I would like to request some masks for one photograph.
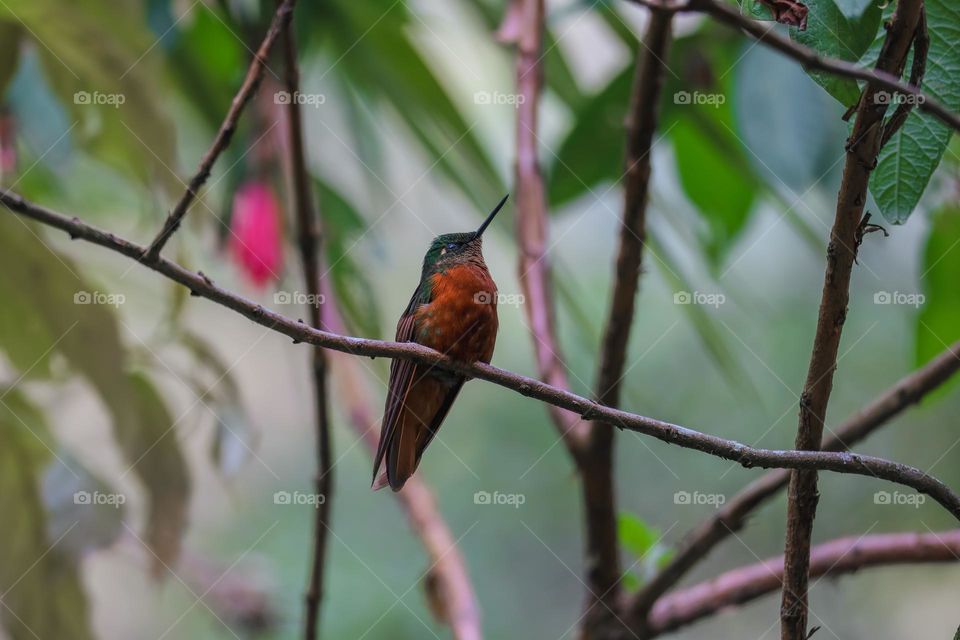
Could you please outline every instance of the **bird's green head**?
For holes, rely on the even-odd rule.
[[[506,202],[508,194],[496,206],[477,230],[469,232],[444,234],[434,238],[424,258],[423,269],[424,277],[457,265],[478,261],[482,262],[482,235],[490,223]]]

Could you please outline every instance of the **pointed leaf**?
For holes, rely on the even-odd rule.
[[[660,532],[647,524],[637,516],[628,512],[620,512],[618,519],[618,535],[625,548],[638,558],[642,557],[651,550],[660,538]]]
[[[47,347],[63,355],[74,369],[80,373],[98,394],[111,415],[114,435],[133,474],[142,481],[148,497],[149,511],[146,540],[155,545],[154,552],[165,562],[172,562],[185,521],[185,509],[189,488],[186,465],[173,431],[174,424],[158,395],[144,378],[126,373],[127,353],[121,341],[114,306],[123,303],[123,293],[99,291],[85,282],[78,272],[79,267],[40,240],[38,232],[18,218],[2,215],[0,223],[0,272],[5,274],[4,282],[15,284],[17,293],[24,298],[54,341]]]
[[[624,119],[630,95],[633,73],[632,65],[628,65],[625,69],[616,75],[604,89],[584,101],[575,114],[573,120],[574,124],[559,146],[548,173],[548,193],[551,207],[559,207],[602,183],[616,181],[622,173],[624,150]]]
[[[0,621],[7,636],[12,640],[25,640],[38,638],[69,638],[77,640],[92,640],[87,603],[76,565],[60,545],[73,532],[69,531],[60,540],[49,537],[38,485],[43,466],[50,458],[50,452],[41,442],[49,437],[36,409],[13,411],[9,394],[0,405],[0,509],[5,523],[0,529],[0,591],[3,595],[3,606],[0,610]]]
[[[141,480],[148,495],[149,503],[145,540],[154,554],[154,573],[161,576],[166,568],[175,564],[186,525],[190,486],[187,465],[176,439],[175,422],[161,397],[149,379],[141,374],[130,374],[129,381],[137,422],[115,430],[115,435],[132,466],[131,468]]]
[[[13,22],[0,22],[0,102],[1,104],[8,85],[16,72],[19,59],[19,52],[21,44],[21,27]]]
[[[870,47],[877,35],[880,24],[881,10],[878,2],[874,1],[860,18],[849,18],[842,13],[833,0],[808,0],[809,9],[807,29],[802,31],[796,28],[790,28],[790,37],[797,42],[813,49],[823,55],[856,63]],[[860,89],[854,80],[820,72],[812,71],[808,74],[819,84],[847,108],[856,102],[860,94]]]
[[[354,244],[366,229],[367,225],[361,214],[346,197],[339,192],[329,183],[321,179],[315,179],[320,196],[320,205],[324,228],[324,249],[329,279],[348,329],[359,331],[362,335],[373,336],[380,335],[380,311],[376,293],[363,268],[359,265],[351,254]]]
[[[818,188],[834,197],[842,168],[843,149],[841,142],[848,133],[842,120],[843,108],[825,93],[792,61],[764,47],[746,44],[740,54],[741,59],[734,69],[735,78],[733,91],[737,130],[747,150],[746,157],[757,173],[774,191],[783,195],[791,205],[811,188]]]
[[[871,176],[870,189],[884,217],[893,224],[903,224],[914,210],[940,161],[952,135],[952,129],[929,115],[921,113],[914,107],[901,128],[881,151],[877,167]],[[923,90],[954,112],[960,111],[960,47],[956,46],[960,33],[960,7],[952,0],[928,0],[925,4],[930,42],[926,72],[922,85]]]
[[[876,4],[876,0],[834,0],[837,6],[843,15],[849,19],[859,19],[872,4]]]
[[[921,280],[924,298],[917,317],[916,334],[916,365],[922,366],[952,343],[960,339],[960,289],[957,285],[957,275],[960,271],[960,206],[947,206],[935,214],[923,257]]]
[[[63,538],[60,547],[78,561],[86,552],[109,547],[117,540],[123,530],[122,526],[126,497],[108,485],[66,452],[62,452],[54,459],[49,462],[42,478],[42,497],[48,520],[47,525],[48,537],[53,540]]]

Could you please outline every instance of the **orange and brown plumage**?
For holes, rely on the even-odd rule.
[[[396,341],[420,343],[463,362],[489,362],[493,354],[498,325],[496,303],[498,291],[482,257],[482,234],[506,201],[506,195],[489,215],[477,231],[442,235],[434,239],[424,258],[421,280],[397,326]],[[388,485],[395,491],[399,491],[416,469],[424,451],[436,434],[465,381],[463,376],[396,358],[392,363],[380,439],[374,464],[374,490]]]

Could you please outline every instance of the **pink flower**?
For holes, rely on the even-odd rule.
[[[253,285],[261,288],[271,280],[277,279],[282,267],[282,249],[280,209],[277,199],[271,187],[263,182],[250,182],[241,186],[234,197],[229,246],[231,254],[242,272]]]
[[[0,175],[5,174],[10,174],[15,170],[17,161],[15,143],[14,123],[12,116],[0,109]]]

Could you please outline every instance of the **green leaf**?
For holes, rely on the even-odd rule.
[[[42,496],[48,519],[47,525],[48,537],[55,540],[64,536],[59,546],[78,561],[85,552],[107,548],[115,542],[123,531],[123,519],[126,496],[118,492],[92,473],[68,453],[62,452],[48,464],[42,479]]]
[[[743,0],[741,3],[741,14],[756,20],[763,21],[773,21],[775,18],[773,11],[759,0]]]
[[[874,1],[860,18],[849,18],[842,13],[833,0],[806,0],[809,9],[807,30],[801,31],[793,27],[789,30],[791,39],[811,48],[823,55],[856,63],[875,40],[880,24],[881,12],[878,2]],[[859,97],[860,91],[856,81],[820,72],[812,71],[808,74],[829,93],[847,107],[855,103]]]
[[[600,0],[596,2],[587,0],[579,2],[579,7],[573,4],[572,9],[583,11],[593,10],[601,17],[608,28],[619,37],[622,43],[632,51],[636,51],[642,46],[636,32],[624,19],[617,9],[618,3],[607,0]]]
[[[744,170],[745,163],[738,164],[714,141],[704,135],[700,127],[688,121],[682,121],[670,129],[680,181],[686,194],[698,208],[708,224],[709,236],[703,239],[708,258],[714,265],[718,264],[745,225],[755,199],[757,183],[752,173]],[[739,143],[729,127],[722,126],[713,128],[717,135],[727,139],[727,149],[739,150]]]
[[[195,364],[209,371],[212,375],[218,386],[222,386],[225,390],[225,398],[230,402],[238,402],[240,398],[240,389],[232,373],[232,369],[219,354],[211,343],[204,337],[187,329],[182,329],[177,334],[177,338],[181,345],[187,349],[195,359]]]
[[[92,639],[87,603],[76,565],[61,546],[64,539],[50,539],[37,481],[50,456],[49,450],[41,443],[49,438],[38,411],[26,407],[22,398],[14,401],[11,393],[0,404],[0,509],[5,523],[0,529],[0,590],[3,594],[3,606],[0,610],[0,621],[7,637],[13,640],[48,638]]]
[[[57,97],[44,74],[39,54],[32,45],[21,51],[18,69],[6,91],[6,101],[14,115],[18,140],[29,141],[26,151],[36,157],[32,169],[17,176],[17,190],[28,196],[55,194],[64,190],[62,180],[73,156],[72,140],[68,132],[73,122],[61,100]],[[70,184],[72,190],[77,185]]]
[[[691,36],[678,40],[671,50],[669,64],[671,69],[677,69],[681,75],[667,74],[663,102],[661,131],[671,139],[678,176],[685,193],[701,214],[706,224],[701,240],[712,268],[716,268],[747,222],[761,184],[748,158],[751,154],[740,139],[734,117],[740,101],[734,91],[734,83],[743,55],[743,40],[708,24]]]
[[[917,316],[915,352],[917,366],[922,366],[954,342],[960,339],[960,289],[957,285],[957,275],[960,271],[960,207],[952,204],[933,215],[933,223],[924,252],[921,279],[925,299]]]
[[[214,434],[210,449],[210,456],[216,467],[224,477],[234,476],[248,461],[259,440],[260,433],[251,424],[250,417],[243,408],[241,391],[226,361],[221,358],[212,344],[200,335],[185,329],[177,333],[177,340],[194,356],[196,366],[201,367],[211,374],[214,384],[209,386],[198,378],[189,380],[198,396],[206,396],[215,416]]]
[[[848,135],[845,123],[841,119],[844,109],[812,81],[796,63],[764,47],[746,44],[738,55],[740,61],[734,69],[735,76],[732,91],[737,130],[747,150],[746,157],[760,177],[775,192],[785,197],[788,203],[782,206],[783,210],[803,209],[795,204],[799,197],[815,187],[834,198],[839,183],[843,156],[842,140]]]
[[[623,545],[637,560],[630,565],[639,567],[639,576],[631,571],[626,572],[622,578],[625,588],[629,591],[636,591],[655,570],[663,566],[673,556],[673,550],[659,542],[663,536],[659,530],[650,526],[637,516],[628,512],[621,512],[618,517],[618,537]]]
[[[49,327],[39,315],[39,310],[33,306],[33,298],[8,277],[0,278],[0,298],[3,302],[0,306],[0,351],[4,352],[13,367],[24,376],[45,378],[50,376],[50,358],[53,351],[49,348],[55,343],[58,336],[53,335]],[[6,243],[0,237],[0,252]]]
[[[259,439],[259,434],[252,427],[248,414],[237,404],[218,404],[216,412],[216,422],[213,442],[210,450],[211,458],[222,475],[229,478],[236,475],[246,464],[250,459]]]
[[[636,574],[630,571],[627,571],[622,578],[621,583],[624,589],[629,593],[633,593],[639,590],[642,585],[642,581],[638,578]]]
[[[172,75],[179,84],[192,105],[197,108],[211,128],[218,128],[242,80],[251,57],[223,18],[217,15],[217,9],[208,6],[194,8],[187,19],[174,24],[173,31],[168,35],[176,35],[168,53]]]
[[[126,370],[127,353],[121,341],[114,307],[97,302],[119,301],[118,293],[99,291],[80,277],[77,266],[39,239],[38,233],[20,218],[0,215],[0,272],[4,273],[3,281],[16,287],[16,293],[34,313],[27,321],[40,323],[52,339],[46,348],[64,356],[75,371],[79,372],[99,395],[111,416],[114,434],[131,472],[140,479],[148,496],[149,509],[146,537],[159,559],[172,562],[185,521],[185,508],[189,490],[186,465],[173,431],[174,423],[158,395],[141,376],[129,376]]]
[[[636,515],[628,512],[620,512],[618,519],[618,535],[625,548],[638,558],[645,556],[657,543],[661,536],[658,530],[648,525]]]
[[[145,55],[155,40],[145,28],[140,3],[116,3],[109,0],[78,0],[68,3],[51,0],[9,0],[0,5],[0,22],[25,25],[26,37],[37,40],[37,50],[52,86],[77,123],[71,134],[80,145],[99,159],[148,185],[155,179],[170,187],[177,185],[166,166],[174,166],[174,129],[163,108],[167,101],[157,90],[157,78],[163,76],[155,56]]]
[[[901,128],[881,151],[876,169],[871,176],[870,189],[884,217],[893,224],[904,223],[915,208],[940,161],[951,138],[952,129],[929,115],[920,113],[915,107]],[[960,110],[960,47],[956,46],[960,33],[960,7],[952,0],[928,0],[925,4],[930,42],[926,72],[922,85],[923,90],[954,112]]]
[[[0,103],[3,98],[8,84],[15,74],[18,66],[21,41],[21,29],[18,24],[7,22],[0,22]]]
[[[136,423],[128,425],[115,425],[115,435],[127,459],[133,465],[131,469],[141,480],[149,498],[145,540],[155,556],[154,573],[160,576],[168,566],[175,564],[186,523],[190,486],[187,465],[176,439],[175,422],[161,397],[149,379],[141,374],[130,374],[128,378],[132,403],[136,412]]]
[[[870,6],[878,4],[876,0],[834,0],[837,6],[841,12],[846,18],[855,20],[860,18]]]
[[[380,311],[376,293],[366,274],[366,269],[354,260],[351,250],[358,237],[367,229],[367,223],[350,201],[327,182],[317,178],[315,182],[320,196],[320,207],[324,228],[324,247],[330,282],[334,291],[339,309],[349,330],[369,336],[380,336]]]
[[[574,115],[573,126],[559,146],[548,175],[548,193],[551,207],[559,207],[606,181],[616,181],[622,173],[624,150],[624,121],[631,90],[633,74],[633,65],[629,65],[608,83],[606,87],[596,94],[586,99]]]

